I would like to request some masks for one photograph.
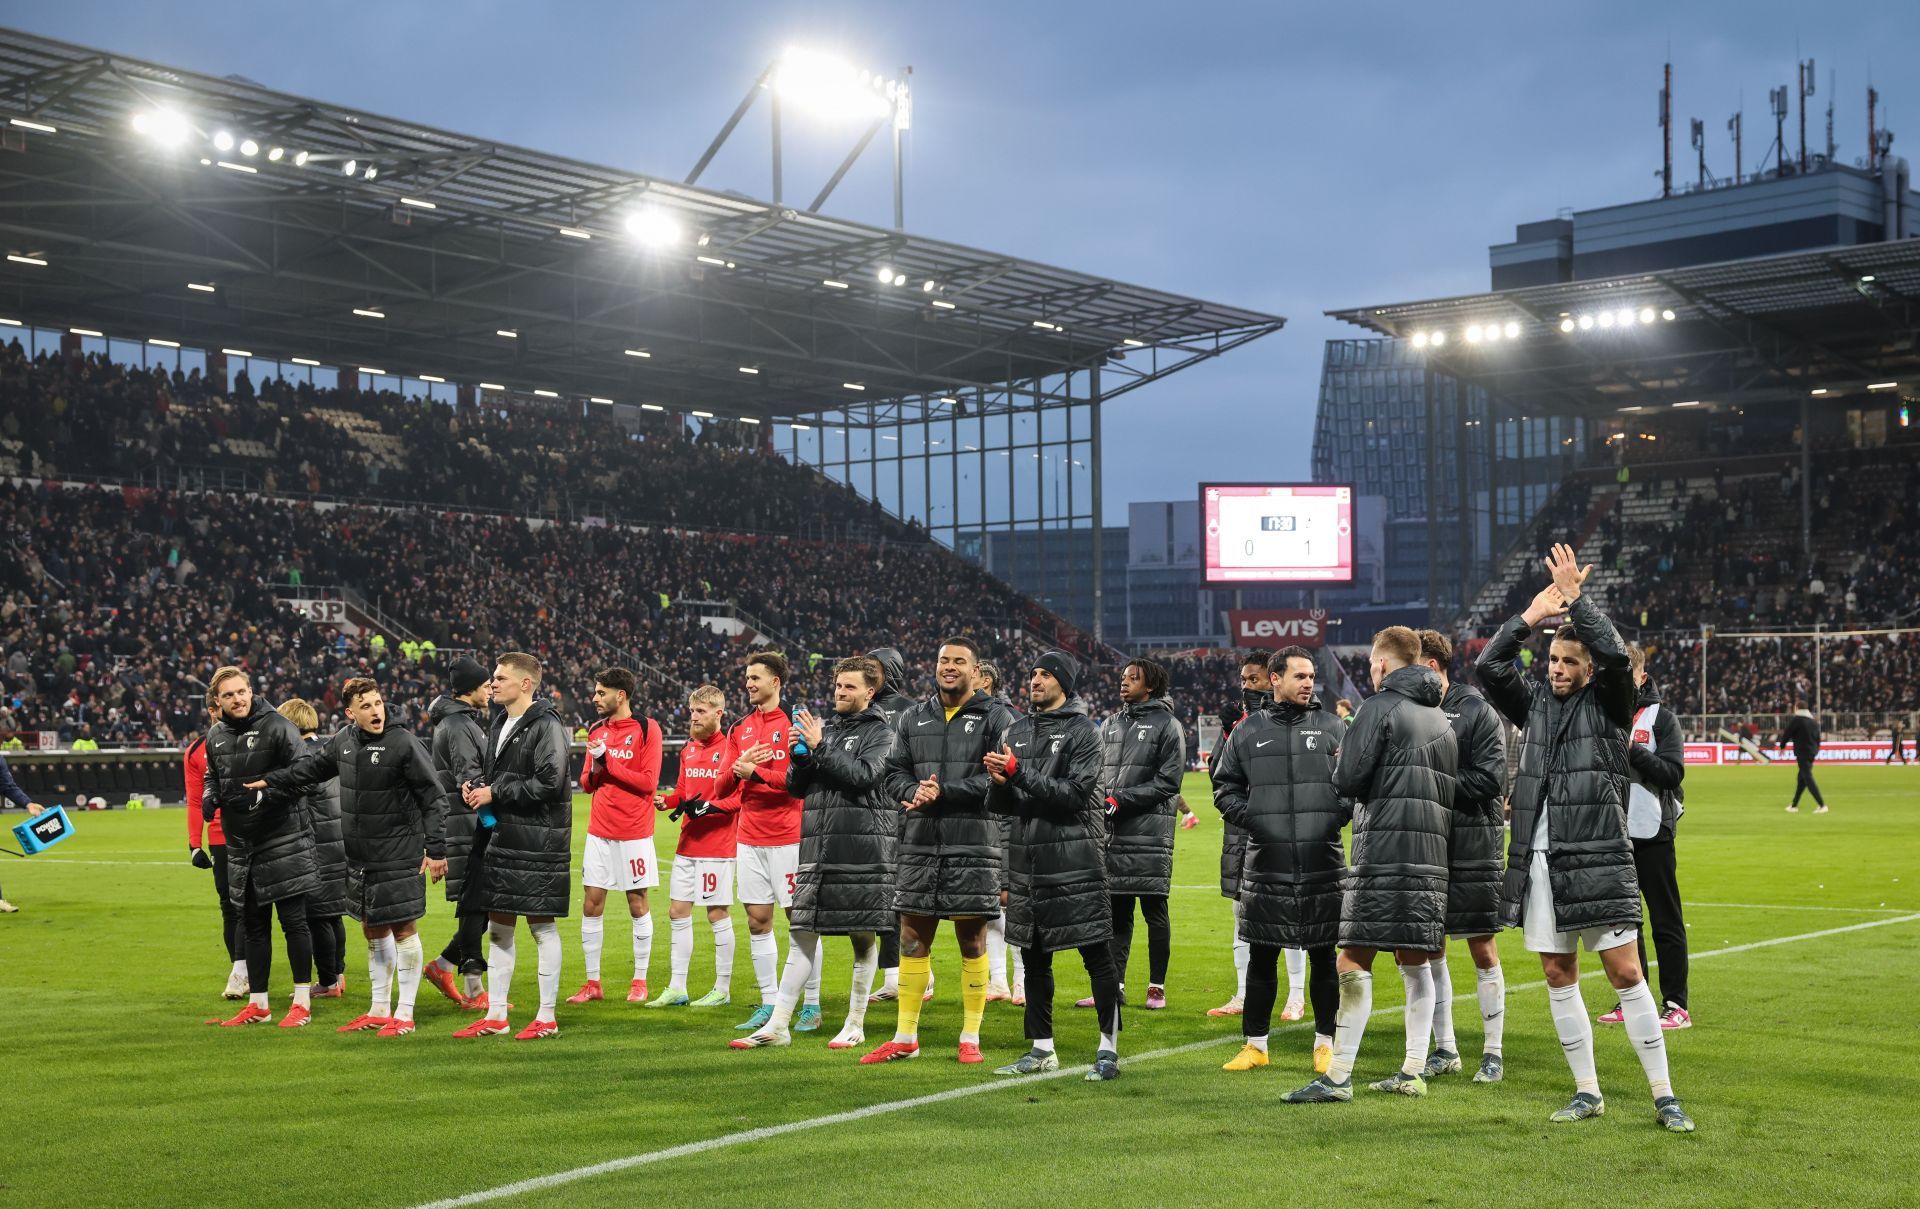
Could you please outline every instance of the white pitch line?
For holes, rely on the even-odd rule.
[[[414,1209],[456,1209],[556,1187],[589,1178],[829,1126],[839,1125],[1049,1080],[1084,1075],[1091,1067],[1082,1064],[1039,1075],[1000,1079],[808,1119],[737,1132],[534,1177],[464,1195],[423,1203]],[[1725,947],[1692,954],[1693,961],[1920,920],[1920,912],[1895,917]],[[1181,1055],[1241,1041],[1237,1033],[1139,1054],[1122,1059],[1125,1066]],[[1509,995],[1545,987],[1544,979],[1507,987]],[[1402,1006],[1376,1008],[1370,1017],[1402,1013]],[[1311,1027],[1305,1022],[1279,1027],[1274,1032],[1290,1032]],[[1476,1000],[1477,992],[1453,995],[1453,1002]],[[1582,973],[1582,978],[1604,976],[1603,969]]]
[[[1683,907],[1691,907],[1787,911],[1806,911],[1899,914],[1905,912],[1907,908],[1877,908],[1806,905],[1766,904],[1694,901],[1683,901]]]

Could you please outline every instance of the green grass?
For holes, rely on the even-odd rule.
[[[332,1030],[364,1007],[365,953],[350,930],[348,999],[321,1004],[313,1028],[213,1030],[226,965],[208,878],[185,863],[177,811],[81,816],[78,836],[43,856],[0,866],[19,915],[0,917],[0,1015],[15,1052],[0,1101],[14,1126],[0,1150],[0,1205],[412,1204],[627,1156],[942,1091],[993,1084],[983,1093],[675,1157],[511,1198],[511,1205],[723,1205],[1119,1203],[1337,1205],[1358,1198],[1444,1204],[1864,1205],[1911,1205],[1920,1199],[1920,922],[1899,917],[1920,911],[1920,774],[1874,767],[1822,771],[1834,813],[1785,815],[1791,769],[1712,769],[1692,773],[1680,862],[1694,952],[1695,1030],[1669,1036],[1673,1077],[1702,1131],[1676,1138],[1654,1128],[1639,1067],[1619,1030],[1599,1031],[1599,1067],[1610,1110],[1601,1121],[1557,1128],[1545,1120],[1571,1093],[1534,961],[1511,934],[1501,942],[1511,988],[1503,1086],[1440,1080],[1423,1102],[1363,1093],[1349,1106],[1289,1107],[1278,1097],[1308,1077],[1304,1032],[1276,1034],[1274,1067],[1243,1076],[1221,1073],[1238,1024],[1203,1016],[1232,991],[1228,905],[1215,891],[1220,830],[1201,777],[1188,780],[1204,826],[1178,834],[1170,1011],[1128,1013],[1125,1055],[1202,1046],[1130,1063],[1109,1086],[1065,1078],[1009,1087],[950,1060],[959,1017],[957,957],[948,936],[937,947],[938,996],[922,1023],[928,1053],[916,1062],[866,1069],[824,1047],[843,1011],[849,960],[844,942],[827,941],[827,1027],[786,1050],[735,1054],[724,1047],[754,1000],[742,921],[733,1007],[712,1012],[648,1011],[614,1001],[561,1010],[562,1036],[540,1044],[450,1038],[466,1016],[423,987],[420,1034],[388,1043]],[[1383,962],[1375,1005],[1357,1076],[1385,1075],[1402,1050],[1398,981]],[[1063,954],[1056,1030],[1066,1063],[1092,1058],[1092,1016],[1067,1006],[1087,985],[1075,959]],[[996,1004],[984,1035],[990,1065],[1023,1051],[1019,1013]],[[1715,956],[1715,950],[1877,920],[1888,926]],[[566,920],[563,995],[581,979],[576,920]],[[1469,1070],[1480,1040],[1472,999],[1455,1005]],[[624,929],[609,927],[607,985],[627,978]],[[697,920],[693,993],[709,985],[712,944]],[[451,917],[439,901],[423,928],[430,950],[445,941]],[[534,999],[531,946],[524,940],[514,999]],[[661,909],[651,981],[666,983],[667,931]],[[1611,1005],[1596,974],[1584,984],[1590,1011]],[[1464,952],[1453,959],[1456,992],[1472,994]],[[1144,990],[1145,935],[1138,930],[1133,985]],[[875,1008],[868,1035],[885,1039],[893,1013]],[[275,1012],[287,1001],[284,963],[275,972]]]

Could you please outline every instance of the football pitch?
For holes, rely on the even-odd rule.
[[[959,962],[948,931],[936,946],[937,997],[924,1013],[921,1059],[868,1069],[825,1047],[844,1011],[850,958],[845,941],[826,940],[825,1026],[783,1050],[732,1052],[725,1045],[756,1003],[742,912],[730,1008],[644,1010],[614,993],[630,975],[619,906],[609,903],[605,1002],[560,1009],[561,1035],[539,1043],[451,1037],[470,1017],[423,984],[417,1034],[387,1041],[333,1029],[365,1009],[365,950],[349,920],[347,998],[318,1002],[310,1028],[220,1030],[201,1023],[238,1007],[219,999],[227,968],[209,876],[187,864],[178,810],[79,816],[76,837],[30,860],[5,859],[0,878],[21,914],[0,917],[0,1014],[11,1053],[1,1098],[0,1205],[428,1204],[725,1206],[1131,1204],[1277,1205],[1412,1204],[1915,1205],[1920,1192],[1920,770],[1838,767],[1819,772],[1832,814],[1784,814],[1794,770],[1778,767],[1692,770],[1679,856],[1693,955],[1693,1030],[1667,1034],[1674,1082],[1700,1132],[1674,1137],[1654,1126],[1642,1073],[1621,1029],[1595,1025],[1606,1116],[1571,1126],[1546,1121],[1572,1094],[1537,965],[1511,932],[1500,941],[1509,990],[1505,1083],[1475,1087],[1464,1074],[1434,1080],[1424,1101],[1370,1093],[1358,1085],[1395,1069],[1402,1049],[1399,981],[1383,958],[1351,1105],[1283,1106],[1280,1095],[1310,1078],[1310,1023],[1276,1025],[1271,1068],[1227,1075],[1239,1022],[1204,1015],[1233,992],[1229,905],[1216,891],[1221,829],[1202,776],[1185,786],[1203,825],[1178,834],[1168,1011],[1127,1011],[1119,1081],[1089,1085],[1079,1077],[1095,1046],[1093,1015],[1070,1005],[1088,986],[1073,954],[1058,957],[1060,1076],[1017,1082],[989,1073],[1025,1050],[1019,1009],[990,1005],[983,1038],[987,1067],[957,1066]],[[1471,1072],[1481,1040],[1471,964],[1462,947],[1451,958],[1460,1045]],[[522,930],[512,1022],[525,1023],[535,998],[532,947]],[[563,997],[581,983],[576,881],[575,915],[563,921]],[[665,889],[656,892],[652,987],[668,982]],[[711,985],[711,935],[696,917],[692,993]],[[437,900],[421,931],[431,953],[449,937],[449,905]],[[1614,1002],[1590,956],[1582,989],[1591,1014]],[[1131,999],[1145,995],[1144,924],[1136,926]],[[867,1018],[872,1043],[892,1035],[893,1005],[877,1004]],[[285,954],[276,951],[273,1011],[287,1004]]]

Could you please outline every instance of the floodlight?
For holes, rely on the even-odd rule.
[[[15,117],[9,120],[11,125],[20,128],[48,134],[57,133],[57,129],[52,125],[28,119]]]
[[[670,214],[658,209],[649,208],[635,212],[626,219],[625,226],[628,233],[641,242],[651,246],[666,246],[676,243],[682,238],[683,230],[679,221]]]
[[[1564,318],[1560,321],[1559,328],[1563,333],[1569,333],[1575,330],[1575,323],[1573,319],[1569,318]]]
[[[1424,349],[1429,344],[1429,337],[1427,333],[1423,331],[1414,333],[1411,339],[1413,347],[1417,349]]]
[[[1520,326],[1517,321],[1508,321],[1504,326],[1503,333],[1507,339],[1512,339],[1518,338],[1520,331]]]
[[[1601,311],[1598,317],[1598,323],[1601,328],[1610,328],[1614,325],[1615,319],[1614,313],[1610,311]]]
[[[249,138],[244,140],[240,144],[240,151],[245,156],[251,157],[257,155],[259,151],[259,144],[254,140]]]
[[[772,85],[780,100],[825,120],[856,120],[878,121],[889,117],[904,97],[906,91],[895,82],[890,97],[886,81],[856,71],[843,61],[811,51],[789,48],[774,67]]]
[[[224,152],[231,150],[235,143],[234,137],[228,132],[223,130],[216,133],[213,138],[213,144],[219,151]]]
[[[1634,319],[1634,314],[1631,308],[1623,308],[1616,314],[1616,321],[1619,326],[1626,327],[1631,325]]]
[[[1670,309],[1664,309],[1661,313],[1661,317],[1663,321],[1673,321],[1676,317],[1675,310]]]
[[[358,162],[354,159],[349,159],[344,165],[342,170],[344,176],[351,177],[355,175],[358,169]]]
[[[1430,344],[1434,347],[1439,347],[1445,344],[1446,340],[1446,333],[1443,331],[1435,331],[1430,338]]]
[[[281,161],[285,154],[284,148],[276,146],[269,149],[267,157],[270,162],[277,163]]]
[[[1591,330],[1594,325],[1594,318],[1590,315],[1584,314],[1578,317],[1577,325],[1581,331]]]
[[[1467,326],[1464,333],[1465,338],[1468,343],[1479,343],[1482,338],[1482,328],[1477,324]]]
[[[1642,324],[1652,324],[1656,318],[1656,314],[1652,307],[1645,307],[1640,310],[1638,318]]]
[[[884,285],[893,283],[894,277],[894,270],[889,266],[882,265],[878,270],[876,275],[879,282]]]
[[[922,287],[923,292],[932,293],[936,288],[936,284],[933,280],[929,279],[923,282]]]
[[[131,122],[135,132],[149,137],[162,146],[177,146],[186,140],[192,132],[191,126],[185,117],[176,110],[164,107],[135,114]]]
[[[304,150],[296,153],[294,157],[294,163],[296,167],[304,167],[310,158],[310,153]]]

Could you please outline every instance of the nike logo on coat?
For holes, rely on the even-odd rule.
[[[929,718],[916,721],[916,726],[923,726],[928,724],[933,720]]]
[[[1274,742],[1274,740],[1256,741],[1256,748],[1262,748]]]

